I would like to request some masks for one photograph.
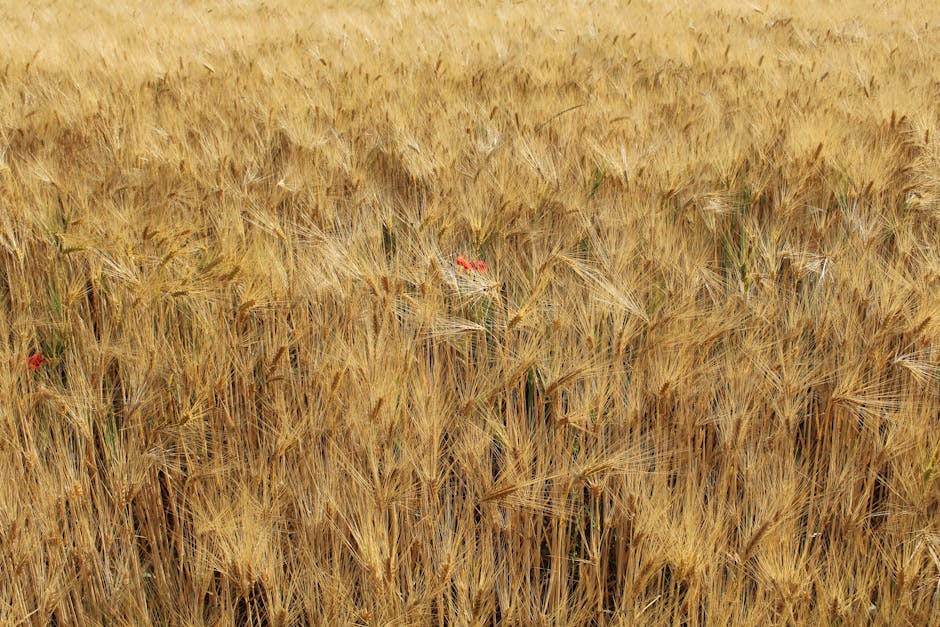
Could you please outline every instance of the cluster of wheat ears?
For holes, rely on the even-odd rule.
[[[0,17],[0,623],[43,625],[287,625],[940,624],[940,21],[932,2],[622,2],[508,3],[89,2],[5,3]]]

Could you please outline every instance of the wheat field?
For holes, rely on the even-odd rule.
[[[530,2],[62,1],[7,3],[0,7],[0,371],[0,625],[940,625],[940,8],[924,1]]]

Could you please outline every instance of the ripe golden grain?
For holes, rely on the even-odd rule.
[[[0,12],[0,314],[0,513],[0,624],[462,625],[467,624],[940,624],[940,171],[936,69],[940,64],[940,9],[926,1],[816,3],[774,0],[756,8],[718,0],[693,3],[574,1],[561,3],[300,2],[129,2],[117,4],[6,2]]]

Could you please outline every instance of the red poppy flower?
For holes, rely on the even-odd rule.
[[[29,370],[34,371],[38,370],[40,366],[49,362],[40,352],[36,352],[28,358],[27,362]]]
[[[486,262],[480,260],[470,261],[461,255],[456,258],[455,263],[465,270],[481,273],[485,273],[489,270]]]

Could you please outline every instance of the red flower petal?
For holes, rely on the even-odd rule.
[[[37,352],[30,356],[27,361],[28,367],[31,371],[35,371],[39,369],[41,365],[49,362],[47,361],[41,353]]]

